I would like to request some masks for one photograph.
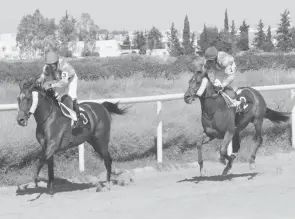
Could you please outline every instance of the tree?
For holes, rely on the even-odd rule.
[[[54,44],[58,44],[55,35],[55,31],[57,28],[54,19],[50,19],[46,18],[41,14],[40,10],[36,9],[33,15],[29,15],[23,16],[20,23],[17,28],[17,34],[16,38],[17,44],[20,50],[20,56],[23,58],[30,58],[35,57],[38,52],[40,56],[43,55],[47,46],[48,39],[55,40]]]
[[[145,34],[148,41],[148,48],[151,50],[159,48],[161,48],[162,37],[163,37],[161,32],[155,27],[153,26],[150,31]]]
[[[135,36],[133,40],[134,49],[140,49],[139,54],[146,54],[146,40],[145,33],[142,31],[135,31],[134,34]]]
[[[295,48],[295,27],[291,28],[292,42],[292,47]]]
[[[99,38],[99,32],[98,34],[99,29],[98,25],[96,25],[90,15],[91,14],[86,13],[82,13],[80,23],[78,24],[79,30],[79,40],[85,41],[84,42],[84,46],[82,54],[84,56],[88,56],[93,54],[95,50],[96,46],[96,40],[100,39]]]
[[[214,42],[215,46],[218,50],[226,52],[231,54],[232,52],[232,41],[230,35],[230,33],[225,31],[221,31],[218,33],[218,37],[217,37]]]
[[[178,32],[175,27],[174,23],[172,23],[170,30],[170,32],[167,32],[168,44],[169,51],[170,55],[175,57],[179,56],[183,54],[183,51],[180,44],[178,36]]]
[[[282,15],[281,13],[281,22],[278,27],[277,32],[277,38],[276,36],[277,42],[277,48],[278,48],[283,51],[286,52],[290,51],[292,48],[292,35],[290,29],[290,18],[289,16],[290,12],[286,9]]]
[[[123,46],[128,48],[129,50],[131,46],[131,43],[129,35],[128,34],[123,42]]]
[[[215,27],[206,27],[205,23],[204,25],[204,28],[202,33],[200,34],[200,38],[197,43],[200,51],[200,53],[204,53],[207,48],[211,46],[215,46],[219,40],[219,33],[217,28]]]
[[[245,19],[242,24],[239,28],[240,32],[239,37],[237,44],[237,46],[240,50],[245,51],[249,50],[249,28],[250,26],[246,24]]]
[[[124,35],[128,35],[128,31],[124,30],[114,30],[114,32],[113,30],[111,34],[114,35],[121,35],[119,34]]]
[[[99,32],[99,39],[102,40],[110,40],[114,39],[114,35],[113,34],[108,31],[110,30],[104,29],[100,29]]]
[[[272,40],[271,27],[269,26],[267,30],[266,40],[264,45],[263,46],[263,50],[267,52],[271,52],[274,48],[274,46],[272,42]]]
[[[61,42],[61,52],[62,56],[67,56],[65,57],[71,56],[70,48],[73,48],[75,45],[78,37],[78,33],[76,24],[77,24],[76,20],[70,15],[66,12],[65,16],[62,17],[59,23],[58,33],[59,39]]]
[[[260,19],[259,23],[257,27],[257,33],[256,31],[255,36],[253,40],[253,45],[258,49],[263,49],[266,42],[266,36],[263,29],[264,29],[264,25],[261,19]]]
[[[224,25],[224,30],[225,32],[229,32],[229,23],[228,19],[227,8],[225,12]]]
[[[231,31],[230,31],[232,38],[236,38],[237,32],[235,25],[234,19],[233,21],[232,19]]]
[[[190,25],[189,22],[188,17],[186,14],[184,21],[183,35],[181,36],[183,36],[183,40],[182,44],[183,50],[184,55],[189,55],[193,54],[195,49],[194,49],[192,45],[193,45],[191,41]],[[195,36],[194,37],[195,39]]]

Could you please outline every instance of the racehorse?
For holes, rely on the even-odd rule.
[[[263,119],[266,118],[275,123],[286,122],[290,119],[291,113],[275,111],[267,107],[264,99],[258,91],[250,87],[239,87],[236,92],[232,90],[230,91],[237,100],[243,97],[246,101],[245,106],[241,112],[237,112],[235,108],[229,108],[224,99],[219,93],[215,91],[213,83],[210,80],[207,73],[203,69],[204,61],[203,57],[199,57],[191,63],[194,66],[193,75],[189,81],[189,86],[184,95],[184,101],[190,105],[195,98],[199,98],[201,105],[202,115],[201,120],[204,132],[202,134],[201,143],[197,145],[198,155],[198,160],[201,175],[203,175],[203,167],[202,148],[203,144],[208,143],[214,139],[223,139],[220,148],[220,154],[219,161],[226,166],[221,175],[227,175],[228,172],[232,167],[233,162],[240,147],[240,132],[247,127],[249,123],[253,123],[256,131],[254,139],[256,143],[250,156],[249,165],[250,169],[254,169],[256,154],[263,141],[262,136],[262,129]],[[228,147],[232,141],[233,153],[229,156],[227,152]],[[227,166],[225,159],[228,160]]]
[[[48,180],[47,187],[49,190],[49,194],[54,195],[54,160],[53,155],[57,152],[77,146],[87,141],[103,159],[107,172],[107,186],[110,190],[110,179],[112,171],[112,159],[108,149],[108,145],[110,140],[111,120],[111,114],[115,114],[122,115],[126,113],[127,108],[121,109],[118,107],[118,103],[114,104],[110,102],[104,102],[101,104],[93,102],[84,102],[79,104],[83,125],[75,129],[71,130],[71,126],[73,122],[69,116],[64,112],[71,110],[59,102],[52,89],[46,91],[41,87],[36,84],[36,79],[32,77],[19,84],[20,90],[19,96],[17,98],[19,107],[16,119],[19,125],[25,127],[30,116],[29,111],[33,102],[34,94],[37,98],[38,104],[34,114],[33,114],[37,125],[36,130],[36,136],[37,140],[42,147],[42,156],[38,159],[33,179],[37,188],[38,186],[38,176],[41,169],[47,161],[48,167]],[[68,96],[65,96],[61,102],[67,101]]]

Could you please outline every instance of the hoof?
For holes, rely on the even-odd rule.
[[[107,182],[107,190],[111,190],[111,186],[110,182]]]
[[[249,165],[249,169],[252,170],[256,168],[256,164],[254,163],[250,163]]]
[[[226,161],[225,158],[221,157],[220,156],[219,161],[220,163],[224,165],[226,165]]]
[[[97,192],[101,192],[102,191],[102,187],[101,186],[97,186],[96,191]]]
[[[53,190],[49,190],[48,194],[52,197],[53,197],[54,193],[54,191]]]

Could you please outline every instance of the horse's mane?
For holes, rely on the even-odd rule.
[[[58,101],[54,91],[53,90],[53,89],[46,90],[43,88],[37,85],[36,81],[37,79],[37,77],[29,76],[31,77],[29,77],[20,83],[21,90],[22,89],[26,89],[32,91],[36,91],[42,95],[43,96],[49,97],[51,99],[58,105]]]

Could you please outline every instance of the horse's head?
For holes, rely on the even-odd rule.
[[[30,109],[33,107],[37,107],[38,103],[38,97],[40,93],[42,96],[46,96],[46,92],[42,87],[38,86],[36,82],[36,78],[32,77],[30,77],[19,83],[20,91],[20,92],[17,98],[18,106],[18,111],[17,118],[16,118],[19,125],[23,126],[27,126],[27,123],[30,116]]]
[[[204,60],[200,57],[192,63],[193,69],[194,74],[193,75],[189,81],[189,86],[187,90],[184,95],[184,100],[187,104],[191,104],[193,100],[195,100],[196,97],[200,97],[203,95],[207,85],[208,81],[207,73],[204,70]]]

